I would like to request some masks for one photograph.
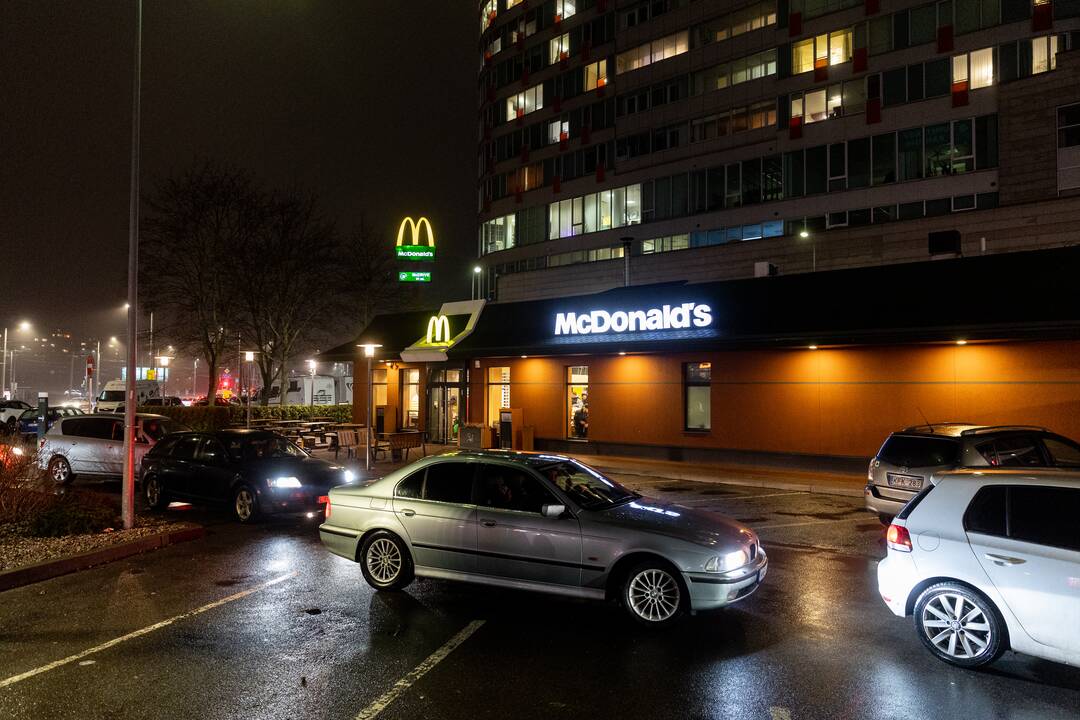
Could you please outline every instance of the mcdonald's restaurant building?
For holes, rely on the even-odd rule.
[[[702,461],[733,451],[863,457],[873,454],[889,431],[930,421],[1041,425],[1080,439],[1080,302],[1076,284],[1080,246],[1059,249],[711,283],[629,286],[598,293],[535,301],[487,303],[483,300],[445,303],[440,307],[377,316],[358,338],[322,355],[326,360],[353,360],[355,377],[366,377],[362,344],[380,344],[372,361],[374,421],[377,431],[422,430],[429,442],[478,446],[496,445],[602,454],[627,454]],[[368,393],[359,381],[354,396],[354,420],[364,424]]]

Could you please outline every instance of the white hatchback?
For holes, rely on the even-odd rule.
[[[959,471],[943,475],[906,505],[887,531],[888,556],[878,564],[879,593],[896,616],[913,616],[916,631],[926,647],[940,659],[963,667],[977,667],[994,661],[1007,649],[1080,667],[1080,472],[1043,469],[1032,472],[987,469]]]

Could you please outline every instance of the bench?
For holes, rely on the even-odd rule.
[[[422,455],[426,457],[425,433],[418,431],[404,431],[400,432],[386,433],[381,435],[380,441],[375,444],[375,453],[390,450],[392,458],[400,457],[404,450],[404,459],[408,461],[409,450],[413,448],[421,449]]]

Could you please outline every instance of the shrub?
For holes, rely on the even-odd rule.
[[[10,445],[6,443],[0,444],[0,523],[15,522],[22,521],[53,503],[52,488],[43,471],[38,468],[36,462],[36,450],[32,444],[21,444],[16,442]]]
[[[139,408],[139,412],[154,413],[167,416],[195,430],[202,431],[210,431],[222,429],[232,424],[242,425],[246,419],[247,408],[243,406],[193,406],[189,407],[167,406],[165,407],[147,407]],[[352,406],[347,404],[340,405],[275,405],[271,406],[251,405],[251,419],[309,420],[315,417],[328,417],[335,422],[351,422]]]
[[[118,526],[119,522],[115,508],[102,503],[67,495],[59,498],[49,507],[29,516],[26,534],[38,537],[53,537],[100,532],[106,528]]]

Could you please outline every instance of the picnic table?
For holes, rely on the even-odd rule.
[[[389,450],[393,460],[400,460],[404,451],[404,459],[408,459],[410,449],[415,448],[421,449],[422,453],[426,458],[425,432],[421,431],[410,430],[406,431],[386,432],[378,434],[379,441],[375,445],[375,454]]]

